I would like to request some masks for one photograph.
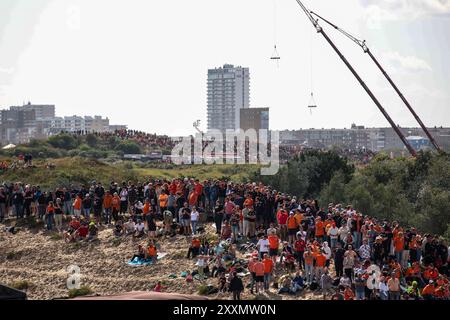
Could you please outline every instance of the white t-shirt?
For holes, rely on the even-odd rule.
[[[258,247],[260,252],[269,252],[269,240],[267,239],[260,239],[257,244],[257,248]]]
[[[138,224],[136,224],[136,231],[140,232],[144,231],[145,227],[143,223],[142,222]]]
[[[331,239],[336,239],[338,238],[339,230],[337,227],[333,227],[329,229],[329,234]]]
[[[191,221],[198,221],[199,215],[198,211],[192,211],[191,214]]]
[[[379,290],[387,293],[389,290],[389,288],[387,284],[383,282],[380,282],[379,285]]]

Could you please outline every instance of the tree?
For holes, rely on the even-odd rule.
[[[125,154],[139,154],[143,151],[141,151],[141,148],[137,143],[130,141],[122,141],[117,145],[115,149],[124,153]]]
[[[66,134],[58,134],[60,135],[53,136],[48,139],[48,143],[52,146],[56,148],[58,148],[68,150],[76,149],[78,145],[77,141],[70,135]]]
[[[88,134],[85,139],[86,139],[87,146],[88,144],[89,146],[89,147],[93,148],[97,146],[98,141],[97,137],[93,134]]]

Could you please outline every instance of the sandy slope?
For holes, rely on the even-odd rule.
[[[118,294],[134,291],[151,291],[158,281],[163,281],[164,292],[190,294],[196,294],[201,283],[195,279],[193,283],[188,283],[179,275],[183,271],[195,270],[194,261],[185,259],[189,240],[182,236],[178,236],[160,241],[162,248],[161,252],[169,253],[166,257],[153,266],[147,267],[130,267],[124,262],[131,258],[139,242],[145,245],[145,241],[136,242],[129,237],[120,243],[116,242],[111,229],[105,229],[100,231],[98,243],[67,244],[62,240],[55,240],[43,230],[35,231],[21,230],[15,235],[3,231],[4,227],[0,224],[0,282],[7,285],[17,281],[27,280],[31,287],[27,291],[29,299],[50,299],[67,297],[68,293],[66,282],[69,275],[66,269],[73,264],[81,268],[81,285],[89,286],[95,294],[104,295]],[[274,293],[270,293],[264,298],[275,299],[291,299],[295,297],[282,297]],[[320,299],[321,297],[306,293],[296,299]],[[214,299],[229,299],[231,295],[223,294],[208,297]],[[216,285],[218,279],[209,279],[204,283]],[[249,299],[254,299],[247,289],[244,298]],[[170,274],[178,274],[176,279],[169,279]]]

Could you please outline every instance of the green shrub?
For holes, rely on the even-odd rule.
[[[142,152],[141,148],[137,143],[130,141],[121,141],[115,148],[115,150],[120,151],[121,151],[125,154],[139,154]]]
[[[51,235],[50,238],[51,240],[58,241],[63,239],[62,235],[59,233],[55,233]]]
[[[58,134],[60,135],[53,136],[48,139],[48,143],[53,146],[53,147],[67,150],[71,150],[77,148],[78,144],[77,140],[72,136],[68,134]]]
[[[20,259],[20,258],[22,255],[22,253],[18,251],[9,251],[6,255],[6,260],[16,260]]]
[[[83,286],[79,288],[81,289],[71,289],[68,294],[71,299],[82,296],[86,296],[92,294],[93,292],[90,288],[86,286]]]
[[[17,281],[11,284],[10,287],[19,290],[28,290],[32,285],[33,284],[25,280],[21,281]]]
[[[78,148],[78,150],[83,151],[87,151],[85,152],[90,151],[91,151],[91,147],[89,145],[85,144],[81,144]]]
[[[200,285],[198,289],[198,294],[201,295],[208,295],[208,291],[209,291],[208,287],[205,285]]]

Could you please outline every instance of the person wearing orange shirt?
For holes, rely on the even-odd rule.
[[[294,212],[291,211],[288,218],[287,218],[288,238],[289,243],[292,244],[295,242],[296,234],[298,231],[298,222],[294,215]]]
[[[426,300],[433,300],[435,296],[435,290],[436,290],[435,286],[434,281],[430,280],[428,285],[423,288],[422,293],[421,293],[423,298]]]
[[[150,242],[150,243],[147,250],[147,259],[151,259],[153,263],[156,263],[157,261],[157,249],[153,242]]]
[[[51,231],[53,227],[53,223],[55,211],[54,205],[52,201],[50,201],[46,211],[46,218],[47,226],[47,230]]]
[[[325,230],[324,225],[324,224],[321,219],[322,218],[318,218],[316,219],[315,228],[315,234],[316,240],[322,243]]]
[[[402,231],[398,232],[394,238],[393,245],[394,243],[394,250],[397,261],[400,265],[404,265],[402,262],[403,251],[404,249],[405,241],[404,236]]]
[[[299,209],[296,209],[295,212],[294,217],[296,218],[298,226],[301,226],[303,221],[303,215]]]
[[[264,267],[264,288],[267,292],[269,290],[272,272],[273,272],[273,268],[274,264],[267,254],[265,254],[264,257],[263,261]]]
[[[145,216],[150,213],[151,208],[150,201],[147,199],[146,198],[144,203],[143,210],[143,215]]]
[[[256,293],[258,294],[259,292],[264,290],[264,283],[265,267],[264,263],[260,260],[253,265],[253,269],[255,273],[256,279]]]
[[[314,258],[316,263],[315,266],[315,273],[316,279],[319,283],[324,272],[324,270],[326,263],[326,257],[323,252],[321,252],[317,253]]]
[[[115,192],[111,202],[112,208],[112,215],[115,222],[117,222],[119,219],[119,212],[121,209],[121,200],[117,192]]]
[[[159,205],[161,214],[167,209],[168,197],[168,196],[165,191],[162,191],[159,197]]]
[[[74,201],[73,206],[74,212],[74,214],[78,219],[81,215],[82,200],[80,196],[81,195],[77,195],[75,200]]]
[[[311,251],[311,247],[308,247],[304,254],[305,270],[306,278],[306,282],[307,284],[311,284],[313,279],[314,273],[314,256],[312,252]]]
[[[271,234],[268,236],[269,246],[269,255],[272,259],[274,264],[276,263],[276,260],[279,253],[279,247],[280,241],[279,237],[275,234]]]
[[[112,201],[113,197],[110,192],[111,191],[106,191],[103,201],[104,214],[105,224],[110,224],[111,222],[112,205]]]
[[[191,245],[188,250],[187,259],[190,259],[192,253],[192,258],[196,258],[200,253],[201,242],[199,238],[196,236],[192,238]]]

